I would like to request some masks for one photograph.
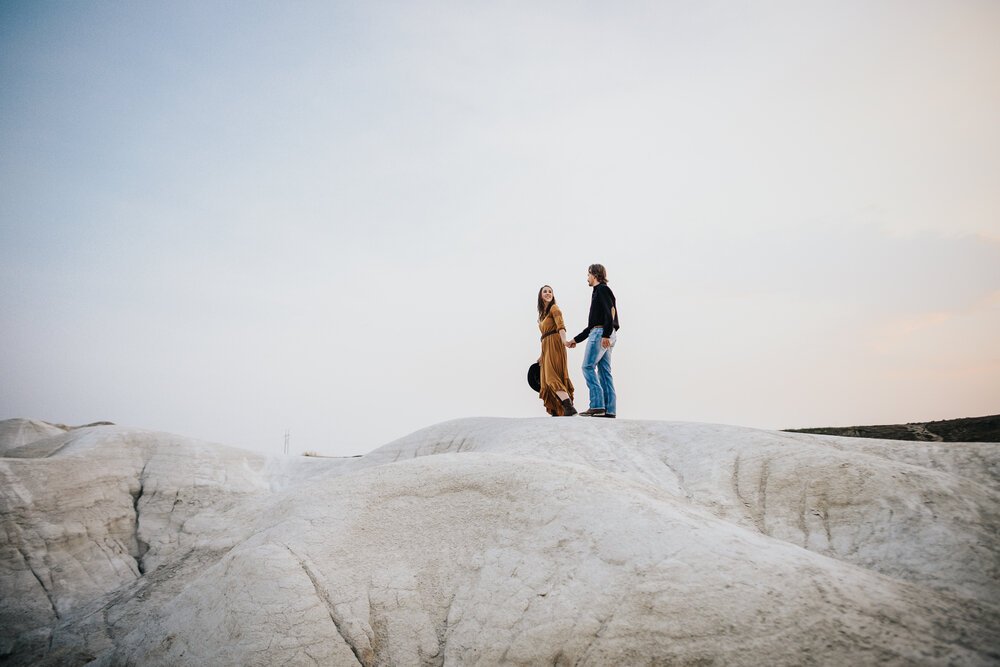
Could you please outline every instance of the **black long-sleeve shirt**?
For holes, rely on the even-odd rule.
[[[579,344],[587,339],[591,328],[599,326],[603,327],[603,337],[610,337],[611,331],[619,329],[619,323],[615,297],[608,284],[599,283],[593,287],[592,298],[587,327],[573,339]]]

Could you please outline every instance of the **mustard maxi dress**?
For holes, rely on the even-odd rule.
[[[569,376],[568,367],[567,352],[558,331],[566,328],[561,311],[557,305],[553,305],[546,316],[539,323],[539,328],[542,335],[541,344],[540,379],[541,388],[539,396],[543,401],[546,409],[550,415],[564,416],[564,408],[556,392],[561,391],[566,392],[572,401],[574,394],[574,388]]]

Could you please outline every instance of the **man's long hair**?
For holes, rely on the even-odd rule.
[[[600,264],[593,264],[588,267],[588,272],[596,278],[601,284],[607,284],[607,272],[604,266]]]
[[[547,304],[542,300],[542,291],[547,287],[553,289],[548,285],[544,285],[539,289],[537,301],[538,316],[539,322],[547,316],[552,306],[556,305],[556,301],[553,290],[553,299]]]

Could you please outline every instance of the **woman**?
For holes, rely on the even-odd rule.
[[[538,322],[541,335],[541,354],[539,358],[541,389],[539,395],[551,416],[572,416],[577,414],[572,401],[574,389],[568,373],[565,327],[561,311],[557,305],[552,288],[545,284],[540,290],[538,296]]]

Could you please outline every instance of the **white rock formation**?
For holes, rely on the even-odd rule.
[[[6,456],[7,451],[47,437],[64,434],[70,428],[30,419],[8,419],[0,422],[0,455]]]
[[[276,458],[163,434],[118,427],[85,428],[2,443],[0,502],[5,540],[0,548],[0,654],[14,664],[272,665],[621,664],[995,664],[1000,658],[1000,446],[993,444],[896,443],[696,424],[550,418],[542,419],[470,419],[436,425],[356,459]],[[0,423],[0,440],[17,430]]]

